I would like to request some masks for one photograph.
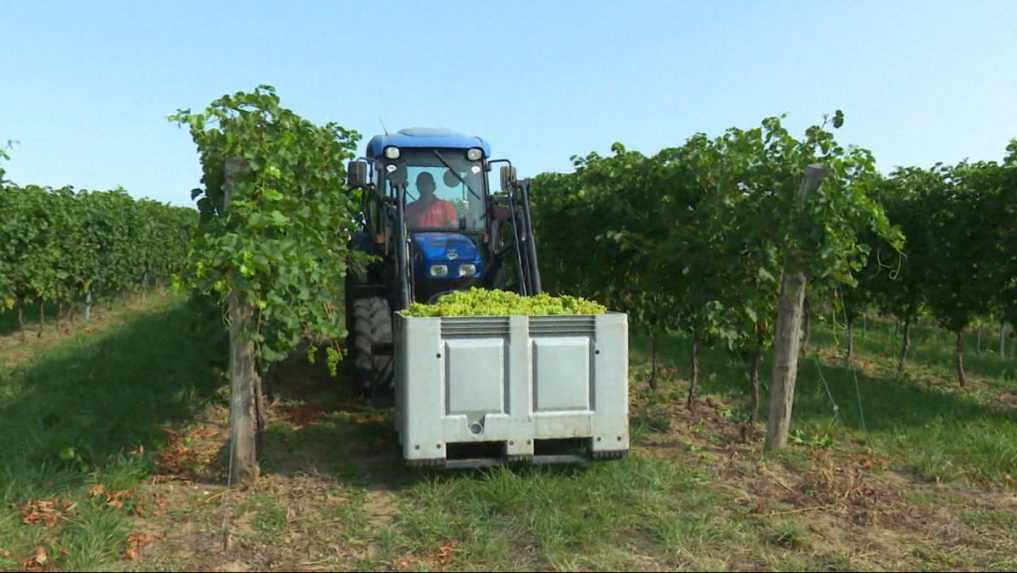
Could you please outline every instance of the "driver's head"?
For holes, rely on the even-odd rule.
[[[421,172],[416,179],[416,186],[420,194],[421,198],[429,198],[433,196],[436,188],[436,184],[432,175],[428,172]]]

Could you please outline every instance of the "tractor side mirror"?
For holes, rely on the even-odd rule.
[[[503,165],[500,169],[501,188],[503,192],[515,187],[517,180],[515,167],[508,165]]]
[[[368,185],[368,174],[369,168],[367,162],[362,160],[356,160],[348,162],[347,175],[347,185],[352,189],[364,187]]]

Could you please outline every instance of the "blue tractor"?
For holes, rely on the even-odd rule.
[[[375,255],[375,261],[364,273],[350,273],[345,286],[349,360],[358,384],[368,393],[389,392],[393,376],[393,314],[415,302],[431,302],[452,291],[474,287],[512,290],[528,296],[542,291],[529,209],[529,181],[519,181],[509,160],[492,160],[490,146],[485,140],[441,129],[416,128],[373,137],[367,145],[366,157],[350,162],[348,172],[349,186],[363,190],[360,229],[352,239],[352,248]],[[500,164],[500,191],[495,191],[489,178],[494,166]]]

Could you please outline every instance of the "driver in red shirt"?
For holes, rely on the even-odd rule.
[[[435,196],[436,185],[433,176],[427,172],[421,172],[416,179],[416,186],[420,196],[417,200],[407,204],[405,213],[410,227],[420,228],[439,228],[458,227],[458,217],[454,205]]]

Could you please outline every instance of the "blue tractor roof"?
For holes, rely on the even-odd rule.
[[[466,149],[477,147],[482,148],[485,158],[489,158],[491,152],[489,143],[480,137],[469,136],[445,129],[425,128],[412,128],[401,130],[394,134],[378,135],[373,137],[369,142],[367,148],[367,157],[373,159],[382,157],[384,148],[390,146],[402,148],[429,148]]]

